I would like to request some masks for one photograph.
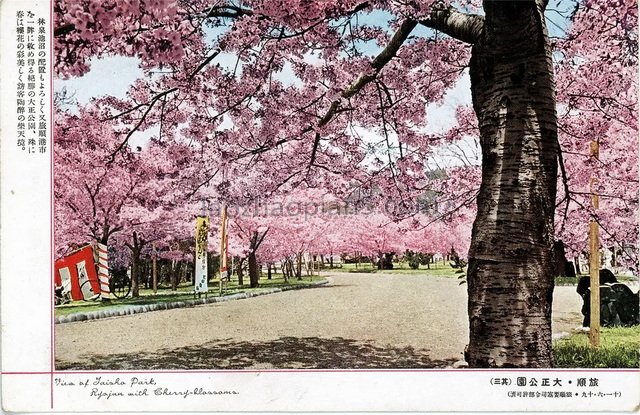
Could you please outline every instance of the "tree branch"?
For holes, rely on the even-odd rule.
[[[267,228],[261,236],[256,242],[255,247],[256,252],[257,250],[261,244],[264,239],[270,228]],[[257,237],[257,234],[256,235]]]
[[[137,123],[127,134],[125,138],[111,154],[107,158],[107,164],[112,164],[115,160],[117,154],[127,145],[129,140],[133,134],[137,131],[144,122],[147,116],[157,101],[155,98],[150,104],[142,116]]]
[[[389,43],[371,62],[372,72],[360,75],[358,79],[341,92],[341,97],[348,100],[360,91],[369,83],[374,80],[383,68],[396,54],[399,49],[417,24],[418,22],[408,19],[402,23],[400,27],[393,36]],[[341,99],[333,100],[326,113],[320,119],[317,126],[321,128],[328,124],[335,115],[339,111]],[[256,149],[250,150],[239,155],[236,160],[249,156],[263,153],[289,141],[289,139],[284,138],[279,140],[273,146],[264,145]],[[314,156],[310,164],[314,164],[315,152],[320,139],[319,134],[315,136],[312,152]],[[308,126],[301,131],[300,135],[314,130],[314,126]]]
[[[177,86],[172,88],[168,89],[159,93],[154,96],[148,101],[137,105],[115,115],[110,116],[106,118],[99,120],[102,122],[112,120],[121,117],[137,110],[143,107],[148,106],[153,106],[157,100],[164,97],[169,94],[178,90]]]
[[[230,5],[224,5],[220,6],[213,6],[207,11],[206,18],[218,17],[239,18],[246,15],[250,16],[254,14],[252,10],[236,6]]]
[[[444,10],[434,10],[431,14],[429,18],[420,21],[421,24],[428,27],[442,32],[456,39],[466,43],[473,44],[477,42],[484,27],[484,17],[478,15],[462,13],[451,7]]]
[[[417,22],[408,19],[403,22],[398,30],[394,35],[387,46],[377,55],[371,63],[374,73],[364,74],[359,77],[354,83],[342,92],[342,97],[348,99],[358,93],[362,88],[375,79],[378,74],[382,69],[396,54],[399,49],[406,40],[411,32],[417,24]]]
[[[189,76],[189,80],[193,79],[196,74],[197,74],[214,59],[221,53],[221,49],[217,49],[217,50],[206,58]]]
[[[309,169],[314,164],[317,152],[321,137],[319,133],[317,132],[316,132],[313,146],[310,160],[309,165]]]
[[[341,92],[341,97],[348,100],[361,90],[369,83],[375,79],[382,69],[395,55],[417,24],[417,22],[407,19],[401,25],[388,44],[374,59],[371,63],[371,67],[373,68],[373,72],[361,74],[358,79]],[[326,113],[322,116],[317,125],[320,129],[328,124],[335,115],[339,112],[341,99],[333,100]],[[321,138],[320,134],[316,131],[309,164],[309,168],[314,165],[319,143]],[[310,126],[301,131],[303,134],[312,130],[314,128]]]
[[[54,29],[54,37],[63,36],[75,30],[75,25],[71,23],[69,23]]]

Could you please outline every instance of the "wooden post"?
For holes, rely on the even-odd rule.
[[[599,239],[598,241],[599,226],[594,217],[590,218],[589,233],[590,259],[590,327],[589,337],[591,346],[595,347],[599,347],[600,343],[600,295],[599,264],[600,260],[599,255]],[[599,207],[599,198],[595,191],[597,180],[593,177],[590,182],[590,189],[592,202],[592,206],[595,212]],[[590,148],[590,155],[597,159],[599,156],[599,145],[597,141],[592,141]]]
[[[152,267],[153,289],[153,293],[156,294],[157,292],[157,253],[156,248],[154,243],[153,248],[153,258]]]
[[[228,276],[227,251],[228,246],[227,227],[227,223],[228,219],[227,214],[227,207],[225,204],[222,209],[221,216],[221,226],[220,251],[219,270],[220,274],[219,285],[219,293],[222,297],[223,289],[223,277],[226,272]]]

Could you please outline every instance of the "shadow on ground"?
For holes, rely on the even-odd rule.
[[[56,370],[114,370],[205,369],[368,369],[389,368],[441,368],[452,364],[457,359],[439,360],[429,359],[429,351],[425,349],[382,347],[344,338],[294,337],[284,337],[279,339],[265,342],[241,342],[226,340],[169,350],[161,350],[155,353],[98,355],[94,354],[82,356],[85,360],[80,362],[56,361]]]

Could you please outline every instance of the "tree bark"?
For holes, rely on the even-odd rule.
[[[287,257],[284,262],[283,265],[283,274],[285,282],[288,282],[289,278],[293,278],[293,261],[291,257]]]
[[[250,288],[254,288],[258,287],[259,283],[259,269],[256,255],[255,251],[250,251],[248,255],[248,266],[249,270]]]
[[[150,265],[148,260],[143,260],[141,261],[142,267],[141,276],[143,277],[144,281],[144,285],[146,289],[150,289],[151,288],[149,275],[150,275]]]
[[[244,278],[243,271],[243,265],[245,258],[238,258],[236,268],[236,270],[238,278],[238,284],[240,287],[243,286],[243,276]]]
[[[132,253],[131,279],[132,281],[132,297],[139,297],[139,259],[140,253],[135,249]]]
[[[564,244],[561,239],[554,242],[553,249],[554,272],[554,276],[567,277],[567,271],[566,273],[567,264],[566,266],[567,261],[565,251]]]
[[[182,260],[180,260],[177,264],[177,270],[176,287],[180,285],[182,283],[183,279],[183,275],[184,265]]]
[[[171,274],[170,275],[171,288],[173,292],[177,290],[178,282],[178,263],[176,260],[172,260],[170,270]]]
[[[160,265],[160,283],[163,284],[171,285],[171,272],[170,274],[171,266],[171,261],[169,260],[162,260],[161,264]]]
[[[144,239],[138,237],[137,232],[133,232],[132,244],[126,243],[125,245],[130,249],[132,254],[131,275],[131,291],[132,297],[139,297],[140,267],[140,258],[141,252],[146,242]]]
[[[260,235],[257,231],[253,231],[250,241],[248,260],[250,283],[250,287],[254,288],[258,287],[259,283],[260,271],[260,267],[257,260],[257,251],[260,245],[264,239],[269,230],[268,228]]]
[[[302,252],[298,252],[296,256],[296,269],[295,273],[297,280],[301,280],[302,278]]]
[[[479,123],[482,154],[482,180],[477,201],[478,211],[472,232],[467,280],[469,299],[470,338],[466,356],[470,367],[552,367],[551,330],[551,307],[554,277],[553,244],[558,148],[552,59],[543,16],[544,3],[531,1],[484,1],[485,22],[481,35],[473,47],[470,68],[473,104]]]

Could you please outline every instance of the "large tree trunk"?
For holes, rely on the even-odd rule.
[[[468,281],[470,333],[467,360],[471,367],[548,367],[552,366],[551,329],[551,307],[554,277],[553,244],[558,148],[552,61],[541,4],[539,9],[534,1],[484,1],[485,22],[483,31],[473,47],[470,68],[473,102],[479,123],[482,154],[482,181],[477,201],[478,211],[473,227],[469,256]]]

